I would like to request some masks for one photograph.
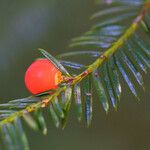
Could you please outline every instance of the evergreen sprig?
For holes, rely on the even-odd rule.
[[[29,148],[26,136],[21,124],[21,116],[33,130],[40,131],[45,135],[47,132],[46,124],[42,112],[42,108],[47,108],[50,115],[55,126],[64,128],[66,124],[73,96],[75,105],[77,118],[80,122],[83,117],[83,106],[85,107],[86,121],[88,127],[90,126],[92,119],[92,103],[93,89],[95,89],[104,110],[108,112],[111,103],[115,110],[117,109],[121,94],[121,85],[120,81],[121,77],[125,81],[131,92],[137,99],[139,99],[133,80],[130,75],[131,74],[140,87],[144,88],[142,75],[141,74],[142,70],[145,74],[150,65],[150,50],[145,41],[141,37],[141,33],[149,36],[149,30],[150,18],[148,13],[148,9],[150,6],[150,1],[143,2],[142,0],[135,4],[135,1],[129,1],[127,0],[117,6],[112,6],[112,8],[103,10],[93,15],[91,19],[97,18],[97,23],[87,32],[82,36],[72,40],[70,47],[79,46],[85,49],[85,50],[66,53],[60,55],[55,58],[43,49],[39,49],[42,54],[53,62],[56,67],[60,70],[65,77],[63,82],[59,86],[59,88],[53,91],[53,94],[49,94],[50,91],[34,96],[10,101],[4,104],[0,104],[0,134],[5,147],[9,150],[28,150]],[[75,56],[79,56],[82,55],[87,55],[96,59],[91,65],[84,65],[80,63],[65,60],[66,57]],[[125,23],[129,18],[134,21],[126,27]],[[76,74],[75,70],[79,70],[82,72],[78,75],[74,75]],[[106,16],[105,20],[98,19],[102,16]],[[111,14],[111,18],[107,17]]]

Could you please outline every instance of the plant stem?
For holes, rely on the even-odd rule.
[[[99,67],[106,61],[115,53],[116,53],[121,46],[126,42],[137,29],[144,16],[147,12],[149,7],[150,7],[150,0],[148,0],[143,7],[140,13],[135,19],[131,25],[119,39],[114,43],[113,43],[111,47],[109,48],[98,58],[96,60],[93,64],[89,65],[89,67],[84,71],[80,74],[74,77],[72,77],[67,80],[66,81],[67,85],[63,85],[65,86],[58,88],[58,90],[54,93],[48,97],[47,98],[43,98],[43,100],[36,103],[32,104],[24,109],[19,111],[12,114],[6,118],[4,120],[0,121],[0,126],[1,126],[8,123],[12,122],[17,118],[15,117],[20,117],[27,113],[31,112],[39,108],[43,108],[47,106],[51,101],[54,97],[58,96],[61,92],[66,90],[68,84],[70,86],[72,86],[84,79],[87,76]]]

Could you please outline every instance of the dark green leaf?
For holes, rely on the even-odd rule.
[[[80,69],[85,68],[87,67],[81,64],[68,61],[60,61],[60,63],[64,66],[75,69]]]
[[[58,60],[46,51],[42,49],[39,49],[42,54],[48,59],[52,62],[53,62],[54,65],[65,75],[70,76],[66,69],[63,67],[59,61],[56,61]]]
[[[67,120],[69,113],[71,105],[71,100],[70,100],[65,104],[67,104],[65,108],[63,108],[64,113],[64,117],[61,121],[62,127],[63,130],[65,128]]]
[[[62,108],[64,112],[64,117],[61,121],[63,130],[65,128],[68,116],[71,105],[71,100],[72,92],[72,88],[70,87],[68,87],[65,92],[64,99],[63,103]]]
[[[0,116],[0,120],[2,120],[8,117],[10,115],[8,114],[1,114]]]
[[[17,112],[14,110],[0,110],[0,114],[9,114]]]
[[[150,61],[148,55],[146,55],[146,53],[142,50],[139,48],[140,47],[135,44],[134,43],[131,39],[130,42],[132,44],[132,48],[134,44],[134,48],[132,49],[133,51],[142,62],[149,68],[150,68]],[[145,51],[146,51],[146,50],[145,49]],[[147,53],[148,53],[148,52],[147,51]]]
[[[21,145],[21,150],[29,150],[29,146],[27,138],[25,133],[22,127],[22,125],[19,119],[17,118],[14,122],[15,129],[16,133],[18,142],[19,140],[19,145]]]
[[[8,102],[11,103],[34,103],[40,100],[40,98],[31,96],[30,97],[19,99],[13,100]]]
[[[114,64],[114,62],[113,57],[109,62],[108,60],[109,70],[110,77],[114,91],[115,94],[118,100],[120,100],[121,92],[121,84],[119,80],[119,75]]]
[[[138,8],[139,6],[143,4],[143,0],[114,0],[111,2],[115,3],[116,1],[117,4],[121,4],[126,5],[129,7],[133,6],[134,7]]]
[[[72,56],[86,55],[89,55],[94,57],[98,57],[100,54],[100,52],[96,51],[92,51],[88,50],[90,51],[86,51],[82,50],[84,51],[76,51],[64,53],[57,56],[57,58],[61,59],[62,58],[68,57],[68,58]],[[77,39],[79,39],[78,37]],[[73,39],[73,41],[74,41],[74,40]]]
[[[81,95],[81,89],[79,84],[77,84],[74,86],[74,90],[75,104],[77,117],[80,122],[82,118],[82,112],[83,114],[82,110],[82,106]]]
[[[106,88],[110,99],[114,108],[117,110],[117,104],[118,106],[117,99],[117,98],[114,93],[113,84],[111,81],[110,74],[109,73],[108,64],[104,64],[103,72],[104,82]]]
[[[115,7],[114,7],[106,9],[103,10],[98,12],[99,13],[95,13],[91,18],[91,19],[104,16],[105,15],[110,15],[111,14],[112,16],[112,13],[120,13],[124,11],[127,11],[135,9],[133,7],[125,6],[117,6]]]
[[[47,129],[44,117],[42,113],[41,109],[37,109],[39,110],[35,110],[34,115],[36,122],[38,126],[39,130],[41,130],[44,135],[48,134],[47,133]]]
[[[118,14],[120,15],[114,17],[110,19],[110,18],[100,23],[97,23],[94,27],[93,25],[93,29],[102,27],[103,26],[109,25],[112,24],[118,23],[126,19],[130,19],[129,18],[134,16],[137,14],[134,12],[129,12],[131,13],[120,14],[122,15]]]
[[[65,92],[62,92],[60,95],[60,102],[62,109],[64,106],[66,101],[65,96]]]
[[[57,97],[56,97],[52,100],[52,104],[54,109],[56,113],[60,118],[64,118],[64,113],[60,105]]]
[[[7,108],[12,109],[22,109],[28,106],[30,104],[24,103],[8,103],[4,104],[0,104],[0,109],[9,109]]]
[[[106,36],[106,38],[108,38],[112,37],[114,40],[114,37],[119,36],[121,33],[122,35],[122,33],[124,30],[124,26],[120,25],[111,25],[104,27],[100,29],[99,34],[99,36]]]
[[[115,58],[115,62],[118,68],[118,69],[120,72],[123,78],[127,84],[129,88],[133,94],[134,95],[138,98],[136,91],[133,84],[130,79],[128,75],[127,76],[127,72],[124,67],[120,62],[122,62],[118,59],[117,58],[116,56]]]
[[[144,19],[143,21],[142,19],[141,24],[145,32],[149,33],[150,31],[150,30],[146,21]]]
[[[3,139],[4,145],[7,150],[15,150],[15,147],[12,139],[10,135],[8,130],[7,125],[4,125],[0,127],[2,139]]]
[[[21,149],[21,143],[18,142],[18,140],[20,137],[18,139],[17,134],[18,133],[14,130],[16,130],[14,126],[12,125],[14,124],[9,123],[5,125],[7,126],[6,127],[8,132],[7,135],[8,133],[12,141],[14,150],[17,149],[15,150],[20,149]]]
[[[60,126],[60,122],[59,118],[54,110],[52,105],[50,105],[49,108],[49,112],[52,119],[54,123],[57,128]]]
[[[72,94],[72,88],[70,87],[68,87],[65,92],[65,100],[63,109],[65,110],[68,106],[68,103],[70,103]]]
[[[137,54],[133,52],[134,47],[131,45],[132,44],[128,42],[126,45],[127,47],[128,52],[129,50],[129,54],[134,61],[135,61],[136,65],[140,67],[143,72],[144,70],[145,74],[147,71],[146,70],[146,66],[145,65],[138,56],[139,55],[135,55]]]
[[[150,62],[149,58],[142,53],[143,52],[138,49],[137,49],[135,50],[134,51],[139,58],[143,61],[148,68],[150,68]]]
[[[34,118],[28,113],[27,113],[23,115],[23,118],[25,121],[29,126],[30,127],[34,130],[36,131],[39,130],[38,125]]]
[[[150,50],[146,45],[144,41],[140,38],[138,34],[134,34],[134,43],[137,44],[138,44],[138,45],[145,53],[146,54],[149,56],[150,56]]]
[[[92,118],[92,89],[91,76],[87,76],[89,77],[86,77],[85,81],[83,82],[84,86],[84,90],[85,104],[85,109],[86,117],[86,121],[88,128],[91,124]]]
[[[136,67],[132,61],[133,60],[129,60],[131,59],[125,54],[123,50],[121,50],[122,57],[121,57],[126,64],[133,74],[136,80],[139,84],[139,85],[143,86],[143,80],[142,76],[139,71],[138,71]]]
[[[85,41],[75,42],[69,45],[72,47],[79,46],[90,46],[90,45],[99,47],[103,48],[107,48],[111,45],[113,41],[108,42],[97,40],[88,40],[90,41]]]
[[[109,105],[107,97],[102,83],[101,81],[97,70],[95,70],[92,75],[93,75],[94,83],[96,92],[97,92],[99,99],[102,104],[103,107],[106,112],[108,112],[109,108]]]
[[[91,41],[100,42],[108,42],[110,43],[116,39],[117,38],[113,37],[116,33],[117,35],[119,31],[120,34],[120,30],[118,29],[118,30],[114,28],[118,28],[120,27],[119,25],[119,27],[114,25],[110,25],[112,26],[107,26],[102,28],[96,32],[94,30],[93,32],[91,31],[90,33],[86,33],[84,36],[78,37],[73,39],[72,42],[73,44],[81,42],[91,42],[89,41],[93,42]],[[80,53],[85,55],[85,54],[96,56],[94,55],[98,56],[97,55],[99,56],[101,54],[99,51],[99,53],[95,51],[81,51]]]

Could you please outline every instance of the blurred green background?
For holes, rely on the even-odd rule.
[[[0,95],[1,103],[13,99],[27,96],[29,94],[24,85],[24,74],[26,69],[33,60],[41,56],[37,50],[40,47],[48,50],[53,55],[69,51],[68,45],[71,38],[75,37],[88,30],[92,23],[89,18],[95,11],[100,9],[100,7],[95,5],[93,0],[28,0],[24,1],[14,0],[1,0],[0,3],[0,75]],[[144,75],[146,91],[139,90],[139,94],[141,94],[141,101],[139,102],[134,98],[131,95],[128,89],[124,85],[124,90],[118,111],[116,113],[112,108],[107,116],[95,96],[94,100],[94,111],[93,122],[91,128],[87,129],[84,122],[79,124],[73,114],[74,112],[73,106],[68,122],[68,124],[64,131],[55,128],[52,124],[48,116],[46,116],[48,124],[48,135],[44,136],[39,133],[35,133],[25,125],[25,129],[29,138],[31,150],[85,150],[134,150],[149,149],[150,147],[150,103],[149,99],[150,81],[149,74]]]

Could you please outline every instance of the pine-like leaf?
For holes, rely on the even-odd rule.
[[[74,87],[74,93],[75,105],[77,117],[78,120],[81,121],[83,113],[82,106],[81,93],[81,88],[79,84],[76,84]]]
[[[93,76],[95,88],[98,95],[99,99],[102,104],[103,107],[106,112],[108,112],[109,108],[109,105],[107,97],[102,83],[101,81],[97,70],[96,69],[93,73]]]
[[[93,99],[92,101],[92,89],[91,76],[90,76],[88,77],[87,77],[83,83],[84,88],[84,92],[85,104],[85,111],[86,115],[85,113],[86,118],[86,122],[88,127],[90,126],[92,119],[92,111],[93,113],[92,108],[93,110],[92,105],[93,101],[92,103]]]
[[[143,79],[141,71],[146,73],[148,68],[150,67],[150,52],[148,44],[143,39],[141,35],[145,36],[144,33],[149,34],[150,18],[148,11],[149,3],[141,0],[136,1],[130,0],[120,1],[122,0],[113,0],[113,2],[120,2],[120,5],[112,6],[112,8],[102,10],[92,16],[92,19],[97,19],[97,21],[90,30],[80,37],[72,39],[71,47],[82,47],[83,50],[74,51],[62,54],[56,57],[56,58],[44,50],[40,49],[41,53],[55,65],[63,74],[64,80],[55,90],[46,91],[35,96],[31,96],[26,98],[9,101],[8,103],[0,104],[0,134],[7,150],[15,150],[19,149],[28,150],[29,148],[28,142],[21,123],[20,116],[24,119],[31,128],[37,131],[40,131],[44,134],[48,133],[43,113],[42,108],[48,107],[48,111],[54,124],[58,129],[61,125],[63,129],[66,125],[72,101],[72,95],[74,95],[75,104],[77,117],[80,122],[83,117],[83,106],[85,109],[85,117],[88,128],[91,124],[93,113],[92,108],[93,102],[92,95],[95,88],[99,100],[104,110],[108,113],[110,102],[116,110],[122,93],[120,79],[123,79],[133,95],[138,98],[138,94],[135,88],[134,81],[135,79],[137,81],[138,85],[144,88]],[[79,62],[75,62],[64,60],[69,57],[75,57],[86,57],[96,59],[91,65],[85,65]],[[64,68],[81,71],[78,75],[72,74]],[[140,25],[142,26],[144,30],[137,30]],[[104,20],[100,19],[100,18],[105,15]],[[143,7],[142,8],[139,14],[139,7]],[[131,25],[130,22],[133,18],[133,22]],[[134,79],[130,78],[133,74]],[[127,25],[124,23],[128,20]],[[33,111],[33,115],[29,113]],[[129,72],[132,73],[130,76]]]

